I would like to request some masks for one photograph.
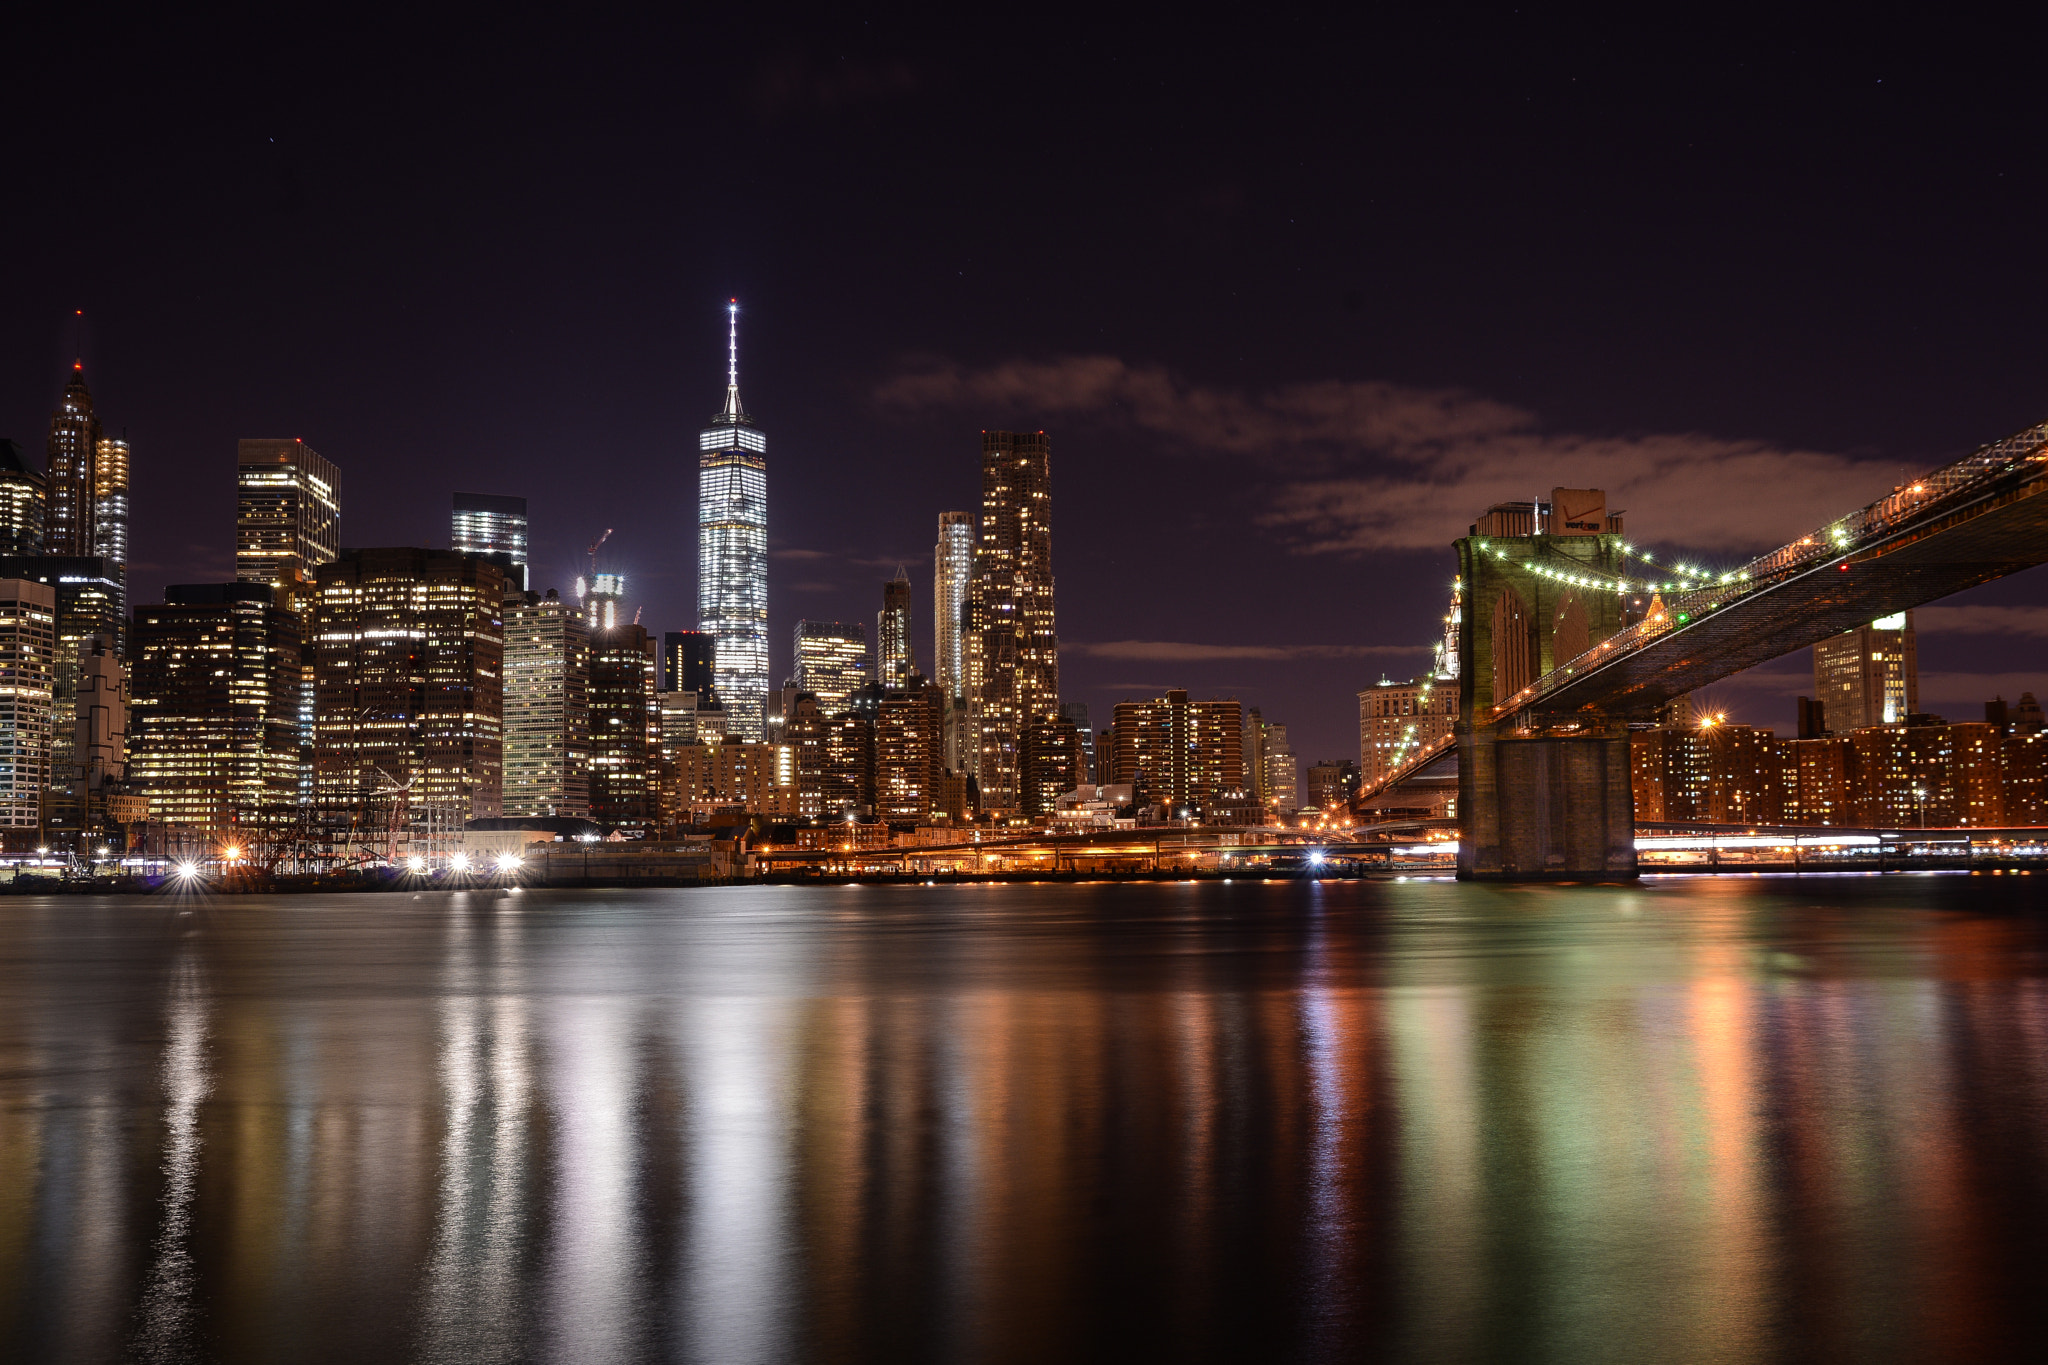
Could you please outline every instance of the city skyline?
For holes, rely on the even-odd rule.
[[[1469,27],[1423,15],[1370,31],[1334,19],[1324,41],[1265,31],[1169,53],[1122,20],[1048,57],[1047,77],[1073,93],[1053,108],[959,107],[970,44],[959,33],[879,19],[830,21],[797,37],[714,20],[730,65],[651,112],[628,80],[594,82],[568,39],[537,68],[580,98],[573,124],[510,100],[493,64],[395,83],[393,104],[364,121],[319,108],[199,111],[175,99],[160,52],[110,33],[97,59],[123,76],[57,132],[58,99],[25,99],[18,177],[47,203],[73,203],[81,163],[99,184],[156,186],[117,213],[28,216],[10,229],[36,267],[4,285],[14,327],[0,342],[0,430],[39,457],[50,408],[80,358],[106,434],[135,451],[130,604],[155,600],[165,584],[230,578],[217,541],[233,510],[204,469],[242,436],[299,436],[348,472],[350,545],[440,545],[449,493],[481,487],[532,500],[532,586],[570,589],[600,531],[648,622],[666,631],[696,624],[689,440],[716,402],[700,388],[721,360],[711,312],[736,295],[749,309],[749,404],[774,431],[777,478],[768,538],[770,687],[784,678],[790,623],[872,617],[872,579],[909,564],[923,623],[934,512],[975,505],[961,447],[981,427],[1051,431],[1061,450],[1062,692],[1096,712],[1171,685],[1238,696],[1284,718],[1304,759],[1352,754],[1356,691],[1423,670],[1463,520],[1529,481],[1607,487],[1653,543],[1726,562],[2048,410],[2037,358],[2001,322],[2031,299],[2031,248],[2005,226],[2027,220],[2030,109],[1973,63],[1967,81],[1888,20],[1852,46],[1749,43],[1707,30],[1676,49],[1635,32],[1521,15]],[[1956,710],[2048,675],[2038,572],[1939,606],[1922,619],[1925,707]],[[1804,669],[1795,663],[1723,687],[1745,719],[1787,727]],[[506,132],[503,167],[450,180],[423,149],[470,138],[462,109]],[[707,212],[689,178],[649,180],[634,168],[701,164],[715,160],[762,177],[729,211]],[[1138,72],[1216,92],[1183,135],[1155,138]],[[1048,213],[961,215],[989,163],[1029,167],[1019,183]],[[193,64],[229,86],[271,40],[246,33]],[[1406,52],[1356,100],[1342,50]],[[1166,150],[1136,171],[1099,134],[1128,124]],[[1301,77],[1255,97],[1229,77],[1253,56]],[[1279,183],[1247,179],[1253,147],[1297,147]],[[1788,125],[1833,129],[1820,162],[1778,136]],[[1483,186],[1524,184],[1516,214],[1499,215]],[[297,70],[338,70],[338,52],[297,53]],[[575,215],[532,215],[534,198],[584,205]],[[355,50],[375,68],[419,47]],[[1754,224],[1768,216],[1774,249],[1757,254]],[[821,192],[854,211],[822,221]]]

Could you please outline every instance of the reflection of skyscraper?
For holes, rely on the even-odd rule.
[[[743,410],[737,386],[736,302],[729,307],[728,391],[724,408],[700,434],[699,495],[700,557],[699,615],[701,628],[715,638],[715,686],[727,711],[730,734],[746,741],[764,740],[769,673],[767,618],[765,437]]]
[[[911,675],[917,671],[911,631],[911,585],[903,568],[899,566],[896,578],[883,584],[883,606],[877,617],[877,679],[885,688],[902,688],[908,686]]]
[[[1813,646],[1816,696],[1824,705],[1824,724],[1836,733],[1902,720],[1919,709],[1917,690],[1917,650],[1911,612],[1884,618]]]
[[[489,557],[504,556],[500,566],[507,569],[508,591],[524,591],[527,584],[528,535],[526,498],[518,497],[458,492],[453,495],[451,546],[456,552]]]
[[[1050,564],[1049,441],[1044,433],[983,432],[983,494],[968,605],[966,670],[971,756],[984,811],[1017,811],[1022,801],[1020,768],[1027,734],[1039,722],[1057,719],[1059,699],[1053,575]]]
[[[800,621],[793,632],[797,688],[815,694],[822,714],[829,717],[848,710],[854,693],[867,681],[867,644],[865,628],[861,623],[821,622]]]
[[[82,373],[82,363],[76,364],[51,419],[47,450],[48,505],[46,510],[43,552],[50,555],[85,556],[94,554],[97,491],[96,465],[102,430]]]

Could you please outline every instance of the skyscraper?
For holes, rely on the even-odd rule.
[[[866,628],[860,623],[806,621],[799,621],[794,630],[795,686],[816,696],[821,710],[828,717],[849,709],[855,691],[868,681]]]
[[[0,577],[32,580],[50,586],[54,592],[56,647],[51,669],[51,702],[53,722],[46,780],[50,788],[46,809],[50,824],[58,830],[81,828],[86,810],[75,746],[75,731],[70,722],[76,705],[83,647],[94,638],[117,642],[122,638],[121,585],[110,563],[96,556],[43,556],[0,557]]]
[[[1155,700],[1118,702],[1114,709],[1115,780],[1140,786],[1145,799],[1179,809],[1203,810],[1220,802],[1227,794],[1244,789],[1244,715],[1236,699],[1191,700],[1185,689],[1176,689]]]
[[[317,570],[314,645],[316,680],[315,783],[321,801],[352,805],[399,788],[414,811],[437,806],[465,819],[502,815],[504,575],[495,563],[446,551],[416,548],[358,549]]]
[[[287,596],[303,590],[319,567],[335,561],[338,551],[338,472],[335,466],[297,439],[242,439],[238,445],[237,572],[239,581],[268,583]]]
[[[118,585],[120,628],[115,636],[117,643],[125,637],[127,613],[126,573],[129,551],[129,531],[130,445],[125,439],[107,438],[98,442],[96,453],[93,545],[89,553],[107,561],[112,576]]]
[[[282,822],[296,815],[300,802],[302,758],[299,725],[302,614],[278,607],[268,584],[230,583],[167,587],[164,604],[138,607],[134,615],[128,779],[147,797],[150,817],[215,833],[237,824]]]
[[[47,480],[44,474],[31,468],[19,443],[9,439],[0,439],[0,555],[27,556],[40,554],[43,540],[47,493]]]
[[[668,691],[687,691],[697,693],[700,701],[708,700],[706,694],[714,690],[713,680],[715,663],[713,638],[703,631],[676,631],[664,633],[663,641],[664,689]]]
[[[641,625],[624,624],[591,631],[590,721],[591,725],[590,816],[603,825],[647,832],[659,822],[659,795],[654,768],[658,758],[657,661],[655,645]]]
[[[1049,440],[1044,433],[982,432],[982,505],[968,602],[966,676],[972,761],[984,811],[1018,811],[1022,803],[1021,774],[1025,738],[1032,726],[1058,718],[1059,696],[1053,577],[1050,560]]]
[[[48,773],[48,748],[51,731],[51,684],[55,642],[55,592],[51,586],[29,580],[0,576],[0,658],[5,658],[12,686],[0,691],[0,829],[21,832],[16,837],[34,838],[42,822],[41,800]]]
[[[88,556],[94,554],[98,487],[96,467],[102,432],[80,363],[76,363],[51,419],[47,449],[48,502],[46,510],[43,552],[54,555]]]
[[[1917,648],[1911,611],[1884,618],[1813,646],[1816,698],[1823,704],[1824,725],[1837,733],[1900,721],[1918,711]]]
[[[505,611],[504,750],[504,814],[509,817],[584,817],[589,813],[590,717],[590,656],[588,632],[582,616],[551,588],[545,596],[529,592],[507,600]]]
[[[524,591],[527,586],[528,531],[526,498],[518,497],[458,492],[453,495],[451,547],[459,553],[489,557],[502,556],[501,566],[507,570],[508,591]]]
[[[729,307],[728,389],[724,408],[700,434],[699,526],[700,530],[699,626],[715,639],[715,686],[728,714],[729,733],[750,742],[764,740],[769,673],[767,613],[765,436],[742,409],[737,382],[736,300]]]
[[[877,679],[885,688],[902,688],[908,686],[911,675],[917,671],[912,633],[911,586],[904,568],[899,565],[896,578],[883,584],[883,606],[877,617],[876,653]]]
[[[966,672],[964,624],[973,564],[975,536],[974,516],[971,512],[953,511],[939,513],[938,536],[934,552],[934,679],[947,697],[963,696]]]

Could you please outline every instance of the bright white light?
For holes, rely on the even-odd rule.
[[[515,869],[521,865],[522,860],[517,854],[505,853],[496,856],[496,866],[500,871]]]
[[[426,861],[423,857],[415,855],[408,859],[408,869],[413,872],[423,872],[426,867]]]
[[[198,871],[197,865],[191,862],[181,862],[178,867],[179,876],[190,877],[197,875]]]
[[[468,871],[471,865],[469,857],[463,853],[456,853],[452,859],[452,866],[459,871]]]

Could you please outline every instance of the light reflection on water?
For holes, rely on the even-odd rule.
[[[1506,890],[1439,884],[889,888],[216,900],[189,917],[156,900],[0,900],[0,1358],[32,1360],[1028,1360],[1111,1357],[1666,1360],[1803,1357],[2010,1359],[2041,1353],[2038,1269],[2048,1251],[2048,922],[2031,879],[1874,878]]]

